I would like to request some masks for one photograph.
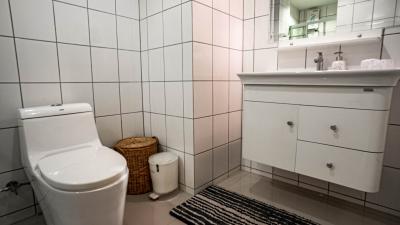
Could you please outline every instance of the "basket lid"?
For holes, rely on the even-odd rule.
[[[158,142],[156,137],[130,137],[132,138],[128,138],[121,140],[116,144],[115,144],[114,148],[125,149],[129,149],[145,147],[152,145]]]
[[[154,154],[149,157],[149,164],[153,165],[157,164],[160,165],[164,165],[169,164],[178,160],[178,157],[174,154],[170,152],[161,152],[163,153],[158,153]]]

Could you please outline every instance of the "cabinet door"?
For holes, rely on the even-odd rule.
[[[253,102],[245,101],[243,111],[243,157],[254,161],[290,171],[294,171],[296,150],[297,132],[297,124],[298,106],[284,104],[280,104]]]

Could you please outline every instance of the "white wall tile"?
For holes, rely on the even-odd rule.
[[[117,54],[118,54],[117,50],[113,49],[101,48],[92,48],[92,61],[93,77],[93,81],[98,82],[107,82],[118,81],[118,58]]]
[[[137,20],[125,18],[123,17],[117,17],[118,42],[118,48],[122,49],[131,50],[135,50],[139,51],[140,49],[140,40],[139,23]]]
[[[200,117],[208,116],[212,114],[212,82],[208,82],[198,81],[197,82],[193,82],[193,92],[194,116],[195,118]]]
[[[184,150],[184,120],[182,117],[166,116],[166,125],[167,143],[168,147],[178,150],[183,152]]]
[[[353,23],[358,23],[371,21],[372,19],[372,14],[374,6],[373,7],[374,2],[373,0],[369,0],[367,1],[361,2],[354,4],[354,8]]]
[[[194,156],[189,154],[186,154],[186,152],[184,157],[185,159],[185,184],[186,186],[194,188],[194,182],[195,176],[194,172],[195,170],[194,165],[195,167],[194,160]]]
[[[238,140],[230,143],[229,144],[229,170],[233,169],[241,165],[241,140]]]
[[[63,0],[60,2],[64,2],[80,6],[87,7],[87,0]]]
[[[9,1],[7,0],[0,0],[0,35],[5,35],[12,36],[12,29],[10,12],[9,5]]]
[[[242,49],[243,41],[243,22],[239,19],[230,16],[230,28],[229,26],[230,34],[230,48],[232,48],[240,50]]]
[[[270,14],[270,0],[255,0],[255,15],[256,17]]]
[[[91,64],[90,51],[90,47],[84,46],[64,44],[58,44],[59,63],[60,69],[60,77],[62,82],[91,82],[92,80]]]
[[[23,0],[14,0],[10,2],[11,6],[15,36],[36,39],[44,40],[55,41],[55,32],[52,1],[48,0],[27,1]]]
[[[230,82],[229,93],[229,111],[233,111],[240,110],[242,107],[242,85],[240,81],[236,81],[234,82]]]
[[[306,58],[306,50],[304,49],[298,49],[300,50],[282,51],[278,52],[278,69],[281,70],[292,70],[305,69]],[[315,58],[315,56],[313,55],[309,56]],[[314,54],[310,52],[309,54]]]
[[[14,45],[14,41],[12,38],[4,37],[0,37],[0,69],[1,67],[0,74],[0,82],[18,82],[18,74],[16,58],[15,50]]]
[[[89,10],[90,33],[91,44],[95,46],[107,47],[116,48],[117,46],[116,24],[116,20],[115,16],[97,11]]]
[[[232,50],[229,51],[230,56],[229,63],[229,68],[230,80],[239,80],[239,77],[236,75],[241,72],[242,72],[242,51]]]
[[[164,114],[165,112],[165,98],[164,83],[162,82],[151,82],[150,85],[150,104],[151,112],[159,113]]]
[[[142,80],[141,75],[141,65],[140,52],[137,52],[120,50],[118,51],[119,57],[118,59],[119,63],[119,75],[120,81],[140,81]]]
[[[177,81],[182,80],[182,68],[183,64],[182,53],[182,44],[178,44],[180,45],[175,45],[167,47],[164,48],[164,50],[165,78],[166,81]]]
[[[93,107],[94,107],[93,98],[93,91],[92,84],[90,83],[62,83],[61,86],[62,93],[63,103],[88,103]]]
[[[121,83],[120,86],[121,106],[121,113],[137,112],[142,111],[142,93],[141,84],[139,83]]]
[[[361,31],[370,30],[372,26],[372,22],[365,22],[361,23],[353,24],[352,31]]]
[[[0,129],[0,140],[2,144],[2,146],[0,149],[0,154],[2,158],[2,162],[0,165],[0,173],[13,170],[18,169],[22,167],[21,162],[21,158],[19,148],[19,143],[18,128],[12,128],[10,129]]]
[[[143,115],[144,132],[144,135],[147,136],[152,136],[151,129],[151,120],[150,113],[148,113],[144,112]]]
[[[360,62],[365,59],[372,58],[380,58],[380,49],[381,44],[379,43],[370,43],[368,44],[362,44],[346,45],[342,45],[342,51],[345,52],[346,62],[348,69],[355,69],[360,68]]]
[[[212,151],[208,151],[203,153],[199,154],[194,157],[194,173],[195,182],[194,180],[195,188],[196,188],[201,186],[211,181],[212,179],[212,175],[213,171],[212,166],[213,168],[212,157]]]
[[[147,15],[150,16],[154,14],[162,11],[162,0],[147,0]]]
[[[194,121],[195,120],[191,119],[184,118],[184,141],[185,153],[194,154]]]
[[[197,43],[193,43],[193,80],[211,80],[212,78],[212,47],[209,45]]]
[[[388,27],[392,27],[394,24],[394,18],[385,18],[387,19],[375,20],[372,22],[372,29],[376,29]]]
[[[228,114],[223,114],[219,115],[213,116],[213,147],[215,147],[228,143]]]
[[[88,0],[88,7],[94,9],[111,13],[115,13],[115,0],[106,0],[108,1],[100,0]]]
[[[268,16],[262,16],[264,17],[259,17],[255,19],[255,31],[254,36],[255,34],[254,41],[255,49],[265,48],[269,46],[270,25],[270,21]]]
[[[229,166],[229,160],[228,145],[225,145],[221,146],[212,150],[213,154],[213,177],[214,179],[228,172]]]
[[[165,88],[166,108],[166,114],[168,115],[179,116],[183,117],[183,106],[184,102],[183,91],[183,83],[181,82],[166,82],[165,84]]]
[[[56,83],[40,83],[36,84],[23,84],[21,85],[22,91],[22,95],[24,106],[25,107],[30,107],[47,105],[61,103],[60,84]]]
[[[139,11],[140,19],[142,19],[146,17],[147,17],[147,0],[138,0],[139,2]]]
[[[229,141],[233,141],[238,139],[241,138],[241,130],[242,132],[241,125],[242,120],[241,115],[241,111],[235,111],[237,112],[233,112],[229,113]]]
[[[120,15],[130,17],[135,19],[139,19],[139,1],[137,0],[116,0],[116,11],[118,15]]]
[[[395,15],[396,4],[396,0],[375,0],[373,15],[373,19],[375,20],[387,18],[396,16]]]
[[[89,37],[88,18],[87,9],[58,2],[54,2],[54,6],[56,26],[57,40],[61,42],[81,44],[87,45],[89,42]]]
[[[217,9],[226,13],[229,14],[229,7],[230,1],[228,0],[213,0],[213,8]]]
[[[18,84],[0,84],[0,106],[1,104],[0,111],[0,128],[10,127],[15,126],[17,126],[17,109],[22,107],[20,89]]]
[[[122,124],[123,138],[131,137],[136,136],[142,136],[144,135],[143,120],[143,115],[140,111],[139,113],[135,113],[125,114],[122,115]]]
[[[163,46],[163,27],[162,14],[157,14],[148,18],[148,46],[151,50],[151,48],[155,48]]]
[[[112,116],[100,117],[96,118],[96,125],[99,135],[102,144],[108,147],[112,147],[115,144],[121,139],[122,139],[121,122],[121,116],[119,115],[114,115],[116,116]]]
[[[188,2],[183,4],[182,7],[182,41],[184,42],[191,41],[192,39],[193,28],[192,23],[192,18],[193,20],[192,13],[192,2],[190,1]]]
[[[364,199],[364,192],[363,192],[353,189],[339,185],[331,183],[330,182],[329,187],[330,192],[334,192],[337,193],[354,198],[361,200]]]
[[[191,118],[193,118],[193,97],[193,83],[191,82],[183,82],[183,87],[184,95],[183,93],[184,102],[183,107],[184,105],[184,117]]]
[[[229,111],[229,82],[223,81],[214,81],[213,84],[213,114],[216,114],[225,113]]]
[[[181,0],[163,0],[163,9],[167,9],[178,5],[181,3]]]
[[[159,141],[160,144],[165,146],[167,145],[166,140],[166,120],[165,115],[153,114],[151,114],[151,129],[152,135],[157,137]]]
[[[350,5],[339,6],[337,10],[337,26],[339,26],[348,25],[353,23],[353,9],[354,5],[352,4],[348,4]]]
[[[147,19],[142,19],[144,20],[140,20],[140,37],[141,37],[140,41],[141,47],[141,51],[147,50],[148,48],[148,26]]]
[[[213,80],[228,80],[229,78],[229,49],[215,46],[213,46],[213,56],[212,58],[213,62],[212,66],[213,74]]]
[[[150,110],[150,83],[148,82],[144,82],[142,83],[143,95],[143,110],[149,112]]]
[[[255,0],[244,0],[244,19],[253,18],[255,15]]]
[[[149,56],[148,51],[144,51],[140,53],[141,59],[142,78],[143,81],[149,81]]]
[[[244,1],[242,0],[230,0],[230,15],[237,17],[241,19],[243,19],[243,5]],[[247,1],[249,0],[245,0]]]
[[[254,57],[254,71],[256,72],[275,71],[276,71],[277,67],[277,50],[278,49],[275,48],[271,49],[255,50]]]
[[[397,137],[400,137],[400,126],[390,125],[388,127],[387,134],[386,145],[384,157],[384,165],[396,168],[400,168],[400,150],[399,152],[400,146],[400,139]]]
[[[169,9],[163,12],[164,37],[164,45],[169,45],[178,43],[182,42],[182,25],[181,10],[181,6],[179,6],[171,9]]]
[[[254,19],[244,20],[244,29],[243,46],[244,50],[249,50],[254,48]]]
[[[331,67],[333,61],[337,60],[336,59],[335,55],[331,53],[338,51],[339,47],[334,45],[332,46],[328,46],[318,47],[308,48],[307,51],[306,65],[306,69],[316,70],[316,64],[313,60],[318,56],[318,52],[322,52],[324,59],[324,68],[328,68]],[[345,56],[347,66],[351,65],[355,63],[358,65],[360,64],[360,61],[355,61],[351,58],[348,56],[354,53],[350,52]],[[294,57],[298,57],[302,58],[300,53],[296,53],[297,56],[293,55]],[[347,48],[343,45],[342,44],[342,49],[343,51],[343,47]]]
[[[94,97],[96,112],[96,116],[103,116],[107,115],[120,114],[119,86],[118,83],[94,83]]]
[[[190,80],[190,82],[193,78],[193,54],[192,48],[193,44],[191,43],[184,43],[183,46],[182,60],[183,68],[183,80]]]
[[[254,56],[254,51],[244,51],[243,54],[243,72],[253,72]]]
[[[207,7],[196,2],[193,2],[193,7],[192,11],[193,15],[193,40],[201,42],[211,44],[212,42],[213,34],[213,26],[212,9],[208,7]]]
[[[213,31],[212,29],[213,35],[213,39],[212,41],[214,45],[222,46],[225,47],[229,47],[229,16],[223,13],[216,10],[213,10]]]
[[[56,44],[47,42],[35,41],[21,39],[17,39],[16,42],[17,51],[20,76],[22,82],[58,82],[59,80],[57,54]]]
[[[194,131],[194,154],[197,154],[203,152],[212,148],[212,139],[213,121],[212,117],[205,117],[198,119],[194,119],[194,123],[193,127]]]
[[[162,48],[158,48],[160,49],[149,50],[149,77],[150,81],[164,81],[164,61],[163,50]]]

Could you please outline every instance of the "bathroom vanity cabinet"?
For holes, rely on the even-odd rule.
[[[292,73],[288,72],[264,73],[243,73],[239,75],[244,85],[243,108],[243,158],[264,164],[367,192],[377,192],[379,188],[390,108],[393,87],[397,84],[400,74],[400,70],[386,70],[384,71],[336,71]]]

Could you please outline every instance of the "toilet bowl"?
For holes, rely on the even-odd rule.
[[[99,139],[91,106],[87,104],[74,104],[56,105],[19,109],[19,131],[20,135],[22,164],[33,188],[48,225],[122,225],[124,212],[126,191],[128,178],[128,171],[126,161],[120,154],[102,145]]]

